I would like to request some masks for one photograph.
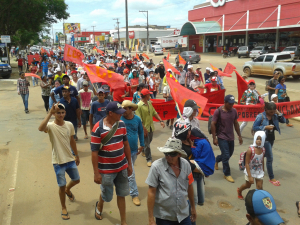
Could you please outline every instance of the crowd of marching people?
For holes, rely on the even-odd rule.
[[[226,95],[222,106],[215,111],[211,119],[211,127],[212,141],[204,134],[197,118],[199,107],[192,99],[185,101],[182,113],[178,108],[178,118],[164,122],[156,111],[150,99],[164,98],[166,102],[173,100],[166,78],[166,73],[173,74],[181,85],[194,92],[209,93],[225,89],[222,76],[215,71],[208,67],[203,76],[200,67],[195,68],[190,64],[173,64],[180,74],[176,74],[170,69],[166,71],[163,61],[156,64],[150,59],[145,60],[144,55],[127,56],[105,52],[101,54],[84,54],[83,63],[93,64],[124,76],[124,85],[117,89],[111,89],[109,83],[92,83],[84,68],[72,62],[65,62],[62,54],[54,55],[43,53],[40,60],[33,59],[27,69],[31,74],[42,75],[39,83],[36,76],[32,76],[32,86],[41,86],[41,94],[47,114],[39,127],[40,131],[48,133],[52,147],[52,162],[57,179],[62,210],[61,217],[65,220],[70,219],[66,206],[66,196],[71,201],[75,201],[75,196],[70,190],[81,181],[77,167],[81,163],[76,145],[78,129],[83,125],[84,139],[90,139],[95,183],[100,184],[101,193],[95,205],[95,219],[103,220],[104,202],[112,201],[115,186],[119,211],[122,225],[126,224],[125,196],[130,195],[135,206],[141,205],[134,165],[138,155],[145,157],[147,165],[150,169],[146,182],[149,186],[147,205],[150,225],[196,224],[196,205],[204,206],[205,196],[205,179],[219,169],[219,163],[222,162],[224,179],[234,184],[234,179],[231,175],[229,161],[234,152],[235,131],[238,137],[239,145],[243,144],[242,132],[248,122],[239,125],[237,112],[233,106],[237,103],[248,105],[260,103],[265,96],[256,91],[254,79],[247,82],[249,89],[245,91],[241,99],[237,99],[232,95]],[[263,187],[265,160],[270,183],[280,187],[280,181],[275,179],[273,171],[273,156],[272,149],[275,139],[275,130],[280,134],[279,122],[292,126],[276,108],[276,102],[286,100],[286,87],[282,78],[275,72],[268,86],[269,102],[265,102],[265,111],[257,116],[252,128],[253,142],[246,151],[241,153],[239,165],[245,176],[245,183],[237,188],[237,198],[245,200],[249,225],[263,224],[274,225],[285,223],[276,211],[276,207],[273,197]],[[151,145],[155,130],[153,118],[157,120],[162,128],[169,127],[172,134],[164,146],[157,149],[165,155],[160,159],[152,162]],[[29,113],[28,99],[30,82],[26,78],[22,68],[20,68],[20,77],[17,84],[18,92],[22,97],[26,113]],[[243,191],[250,188],[255,179],[256,190],[251,190],[244,198]],[[220,147],[220,155],[215,157],[212,144]],[[66,184],[65,172],[72,179]],[[50,121],[53,115],[55,121]],[[88,123],[90,130],[86,130]]]

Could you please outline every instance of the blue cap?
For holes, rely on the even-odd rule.
[[[107,106],[106,107],[106,112],[110,112],[110,111],[115,113],[118,114],[123,114],[126,110],[123,109],[120,103],[113,101],[115,102],[109,102]]]
[[[230,104],[234,104],[235,103],[235,99],[233,95],[229,95],[225,96],[225,97],[224,101],[230,103]]]
[[[250,215],[254,216],[254,215],[264,224],[272,225],[276,225],[280,224],[284,222],[276,210],[276,205],[274,200],[271,194],[267,192],[267,191],[254,189],[249,191],[245,199],[245,203],[247,211]]]

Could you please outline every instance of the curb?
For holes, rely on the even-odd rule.
[[[290,120],[292,120],[299,121],[300,123],[300,117],[293,117],[295,118],[290,118]]]

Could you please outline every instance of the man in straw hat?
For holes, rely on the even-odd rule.
[[[132,174],[128,179],[129,183],[130,191],[130,196],[132,196],[132,200],[133,202],[136,206],[140,206],[142,204],[141,203],[138,197],[139,194],[135,178],[134,164],[136,160],[138,155],[141,153],[144,148],[144,134],[142,122],[140,118],[132,112],[138,110],[138,105],[135,104],[128,100],[124,100],[122,104],[123,109],[126,110],[121,118],[121,120],[125,123],[126,127],[128,140],[130,147],[131,151],[132,169],[133,169]],[[138,139],[140,142],[140,147],[138,147]]]
[[[186,152],[182,148],[182,142],[177,139],[169,138],[164,147],[158,147],[158,150],[164,153],[165,157],[157,160],[153,163],[148,175],[146,182],[149,186],[148,193],[148,205],[149,225],[178,224],[182,224],[189,225],[196,220],[196,212],[194,200],[194,195],[192,183],[194,181],[190,165],[186,160],[180,157],[187,157]],[[187,198],[189,199],[191,207],[191,216],[189,212],[189,205]],[[156,218],[156,222],[154,221],[154,217]]]

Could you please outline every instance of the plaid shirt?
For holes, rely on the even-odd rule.
[[[28,81],[25,79],[23,79],[19,78],[17,82],[17,86],[18,92],[21,92],[19,93],[24,95],[29,94],[29,91],[28,86],[30,85]]]
[[[194,79],[195,73],[193,72],[188,71],[186,74],[187,81],[186,83],[188,86],[193,79]]]

